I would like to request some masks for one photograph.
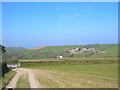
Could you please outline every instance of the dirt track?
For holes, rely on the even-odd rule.
[[[33,70],[28,69],[18,68],[14,70],[17,72],[16,74],[9,83],[6,87],[7,88],[16,88],[16,85],[19,78],[24,72],[27,72],[28,76],[28,79],[30,80],[28,80],[31,88],[42,88],[42,87],[35,77],[32,71]],[[23,88],[24,88],[24,87],[23,86]]]

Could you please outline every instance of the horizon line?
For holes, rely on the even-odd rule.
[[[83,44],[75,45],[74,46],[85,45],[104,45],[106,44],[101,44],[98,43],[94,44]],[[19,47],[26,48],[23,46],[10,46],[4,45],[2,46],[9,47]],[[73,45],[50,45],[53,46],[73,46]],[[110,44],[120,44],[120,43],[107,43]],[[49,46],[37,46],[40,47],[51,47]],[[31,47],[29,48],[26,49],[34,48],[38,48],[36,47]]]

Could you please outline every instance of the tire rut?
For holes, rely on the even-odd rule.
[[[30,86],[30,88],[42,88],[42,87],[38,81],[35,77],[32,71],[33,70],[21,68],[16,68],[15,71],[17,72],[14,77],[13,77],[9,83],[6,87],[7,88],[16,88],[16,86],[17,82],[22,74],[22,73],[27,72],[28,76],[29,81],[28,79]],[[23,86],[23,88],[24,88],[24,87]]]

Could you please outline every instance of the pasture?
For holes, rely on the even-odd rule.
[[[98,45],[74,45],[58,46],[48,46],[42,49],[34,50],[27,49],[20,51],[26,56],[22,59],[34,59],[32,60],[39,59],[48,59],[55,58],[60,55],[64,57],[65,58],[117,58],[119,56],[118,53],[118,44],[102,44]],[[72,53],[74,54],[71,54],[65,51],[69,48],[93,48],[100,51],[105,52],[103,53],[97,53],[87,52],[76,54]]]
[[[37,79],[44,88],[117,88],[118,86],[118,64],[75,64],[73,65],[57,65],[59,66],[54,65],[38,66],[40,65],[32,66],[32,65],[28,67],[26,65],[26,68],[30,68],[33,72],[35,75]]]

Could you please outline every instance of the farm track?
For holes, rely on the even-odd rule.
[[[23,71],[15,69],[16,73],[17,72],[14,77],[13,77],[9,83],[6,87],[7,88],[16,88],[16,85],[19,78],[23,72]]]
[[[17,72],[15,76],[14,76],[6,87],[7,88],[16,88],[16,85],[21,75],[25,73],[25,71],[28,75],[28,79],[30,86],[30,88],[42,88],[42,87],[38,81],[36,79],[32,71],[29,69],[18,68],[14,70]],[[23,86],[23,88],[24,88],[24,87]]]

